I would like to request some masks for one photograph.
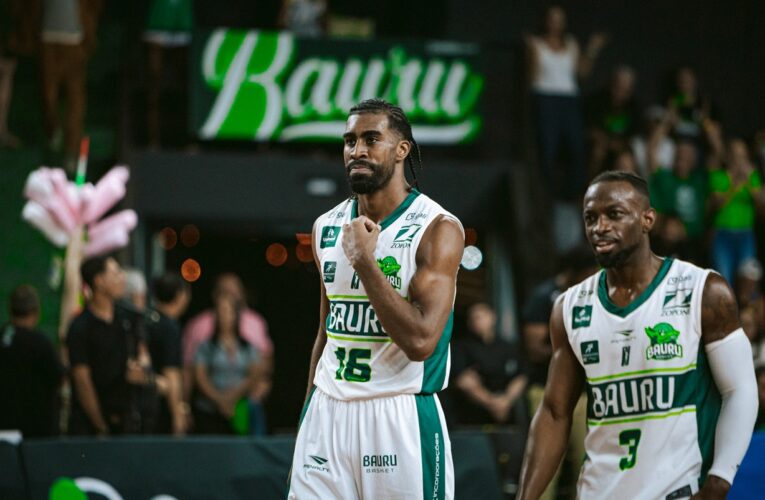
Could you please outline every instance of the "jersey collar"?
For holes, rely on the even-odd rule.
[[[666,257],[656,275],[643,292],[639,296],[626,306],[618,306],[611,301],[608,293],[608,289],[606,281],[606,271],[602,270],[599,278],[598,295],[600,301],[603,307],[609,312],[617,316],[624,318],[643,304],[652,294],[666,276],[673,262],[673,258]]]
[[[421,193],[413,187],[405,199],[393,212],[383,219],[380,225],[383,231],[399,218],[411,205],[414,201]],[[358,202],[356,198],[353,198],[351,208],[351,219],[354,219],[358,217]]]

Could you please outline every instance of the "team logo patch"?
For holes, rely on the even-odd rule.
[[[322,230],[320,242],[320,248],[324,248],[335,247],[337,240],[341,230],[341,226],[324,226]]]
[[[388,474],[393,472],[397,466],[397,454],[389,454],[387,455],[364,455],[362,458],[362,465],[365,473],[384,474]]]
[[[572,323],[572,329],[583,327],[589,327],[591,323],[592,315],[592,308],[591,304],[586,306],[573,306]]]
[[[390,248],[409,248],[414,238],[421,229],[423,227],[419,224],[411,224],[402,227],[396,235],[392,244]]]
[[[683,349],[682,345],[676,342],[680,334],[670,323],[659,323],[653,327],[646,327],[645,331],[652,344],[646,350],[646,360],[669,360],[675,358],[683,357]]]
[[[397,275],[401,269],[401,266],[393,256],[388,256],[381,259],[377,259],[377,263],[380,269],[394,288],[399,290],[401,287],[401,278]]]
[[[323,266],[323,281],[326,283],[333,283],[335,279],[336,270],[337,266],[337,261],[326,261]]]
[[[583,364],[590,364],[599,363],[599,345],[597,340],[595,341],[588,341],[580,343],[580,348],[582,356]]]

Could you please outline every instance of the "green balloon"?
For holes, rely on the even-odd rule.
[[[76,484],[71,478],[63,477],[55,481],[50,490],[49,497],[50,500],[88,500],[87,496]]]

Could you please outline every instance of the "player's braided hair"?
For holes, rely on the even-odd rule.
[[[362,101],[351,108],[349,114],[376,113],[384,113],[388,119],[388,126],[396,131],[407,141],[412,145],[409,153],[405,160],[409,166],[413,179],[413,183],[414,187],[419,188],[417,177],[417,170],[422,171],[422,162],[420,149],[412,134],[412,128],[410,122],[401,108],[382,99],[375,98]],[[415,168],[415,160],[417,164],[417,168]]]

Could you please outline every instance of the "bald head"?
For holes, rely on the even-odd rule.
[[[625,188],[634,191],[635,198],[639,200],[644,209],[650,208],[650,196],[647,182],[640,176],[631,172],[623,171],[606,171],[595,177],[589,185],[588,192],[596,185],[604,183],[619,183],[626,184]]]

